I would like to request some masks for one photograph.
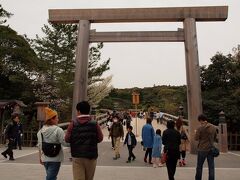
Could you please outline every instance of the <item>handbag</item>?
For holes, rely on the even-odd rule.
[[[217,148],[213,145],[210,150],[210,151],[213,156],[214,157],[218,157],[220,153],[218,148]]]
[[[219,149],[213,144],[215,143],[213,143],[210,149],[210,153],[211,153],[213,157],[218,157],[220,153]],[[209,138],[210,143],[211,141],[209,136]]]
[[[42,133],[41,132],[42,142],[42,150],[44,154],[45,155],[49,157],[56,157],[59,153],[61,149],[61,144],[59,143],[49,143],[45,142],[44,138]]]
[[[164,152],[161,157],[161,162],[162,164],[166,163],[167,159],[167,152]]]

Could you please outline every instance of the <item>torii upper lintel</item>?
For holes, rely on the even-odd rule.
[[[156,8],[129,8],[107,9],[49,9],[49,22],[54,23],[79,23],[79,20],[88,20],[92,23],[101,23],[134,22],[175,22],[184,21],[185,18],[193,18],[197,21],[226,21],[228,14],[228,6],[205,6],[207,7],[201,6],[203,7],[178,7]]]

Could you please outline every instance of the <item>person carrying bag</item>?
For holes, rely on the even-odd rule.
[[[53,180],[57,179],[57,176],[62,162],[64,158],[63,155],[62,145],[66,146],[70,146],[65,142],[64,137],[65,136],[64,132],[61,128],[57,126],[58,122],[58,117],[57,112],[47,107],[45,109],[45,115],[46,119],[45,119],[43,127],[41,128],[37,134],[38,140],[39,154],[39,158],[40,164],[44,165],[46,172],[46,180]]]

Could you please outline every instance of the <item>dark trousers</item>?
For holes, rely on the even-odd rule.
[[[111,140],[112,148],[114,148],[115,147],[114,143],[113,136],[111,136]]]
[[[168,155],[168,157],[166,163],[168,174],[169,180],[174,180],[174,176],[176,171],[176,164],[177,166],[178,157],[174,156],[172,157]]]
[[[8,154],[10,158],[13,158],[13,151],[14,143],[14,139],[10,139],[8,144],[8,148],[1,154],[6,154],[4,155]]]
[[[20,134],[17,135],[19,136],[15,139],[14,148],[18,148],[16,147],[18,146],[20,150],[22,145],[21,138]]]
[[[180,159],[183,158],[181,159],[185,159],[186,155],[186,151],[181,151],[180,154]]]
[[[214,158],[211,153],[210,153],[207,151],[199,151],[198,153],[197,162],[197,166],[196,171],[195,180],[201,180],[202,178],[202,171],[204,162],[206,158],[207,158],[209,174],[208,180],[214,180],[215,178],[215,171],[214,162]]]
[[[134,154],[133,153],[133,147],[131,145],[127,145],[129,153],[129,155],[128,160],[131,161],[131,158],[135,159],[136,158]]]
[[[152,157],[152,148],[147,148],[145,154],[145,159],[147,159],[148,154],[149,156],[149,163],[151,163]]]

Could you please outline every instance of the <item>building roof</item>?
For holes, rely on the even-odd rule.
[[[0,100],[0,108],[2,108],[9,105],[12,106],[10,105],[15,105],[16,104],[20,106],[21,107],[26,107],[28,106],[24,104],[23,101],[17,100]]]

